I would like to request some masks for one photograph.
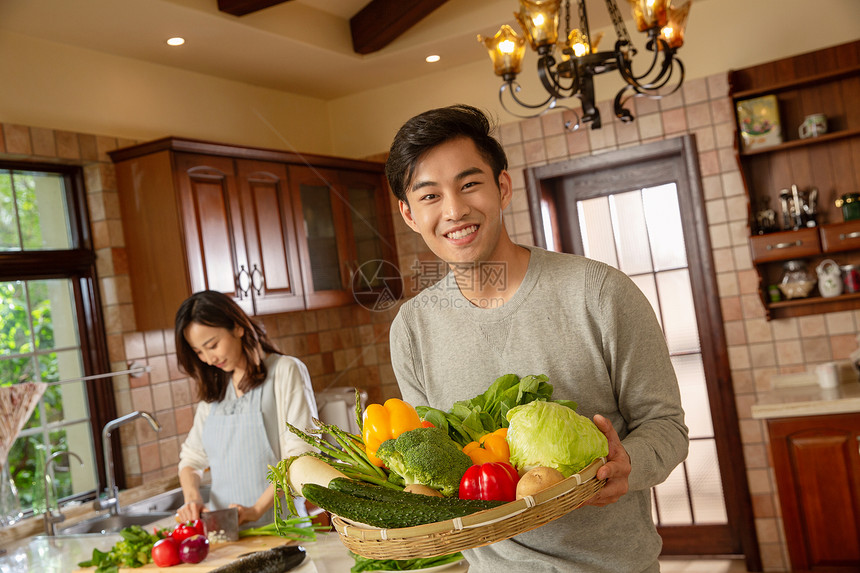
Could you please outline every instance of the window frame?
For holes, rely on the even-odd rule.
[[[36,171],[60,174],[64,180],[72,248],[59,250],[0,251],[0,281],[66,278],[72,282],[84,376],[111,372],[96,266],[96,255],[93,245],[82,166],[38,162],[7,160],[0,159],[0,169],[12,171]],[[111,378],[85,381],[90,420],[90,431],[93,442],[97,490],[75,495],[70,498],[88,499],[95,497],[105,488],[105,466],[101,430],[108,421],[117,417]],[[114,469],[119,487],[124,486],[125,476],[118,448],[114,448]]]

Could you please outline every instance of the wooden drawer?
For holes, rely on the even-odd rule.
[[[826,253],[837,252],[860,249],[860,219],[846,222],[824,225],[820,227],[821,241],[822,251]]]
[[[808,228],[795,231],[788,231],[764,235],[754,236],[750,240],[753,262],[759,263],[809,257],[819,254],[821,251],[818,228]]]

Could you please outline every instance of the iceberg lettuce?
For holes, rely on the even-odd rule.
[[[506,415],[509,424],[507,438],[510,449],[510,461],[521,473],[537,466],[551,467],[558,470],[566,477],[573,475],[591,463],[595,458],[608,456],[608,441],[604,435],[591,420],[576,413],[573,409],[558,403],[538,400],[509,409]]]

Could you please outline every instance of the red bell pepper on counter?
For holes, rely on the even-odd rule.
[[[465,473],[461,479],[458,496],[462,499],[473,499],[511,501],[516,500],[516,485],[519,480],[519,476],[515,468],[508,463],[502,462],[491,462],[471,466]]]

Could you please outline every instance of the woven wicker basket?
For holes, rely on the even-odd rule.
[[[332,522],[344,545],[356,554],[373,559],[406,559],[445,555],[498,542],[539,527],[579,507],[603,487],[605,480],[596,479],[597,469],[606,462],[600,457],[580,472],[534,495],[490,509],[468,515],[461,518],[405,528],[383,529],[352,523],[336,515],[332,515]]]

